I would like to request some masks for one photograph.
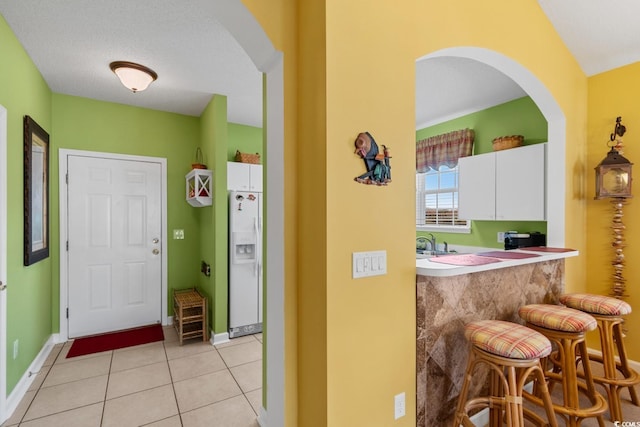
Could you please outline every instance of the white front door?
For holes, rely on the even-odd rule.
[[[67,165],[68,181],[68,337],[73,338],[161,322],[162,266],[162,253],[161,167],[160,163],[77,156],[69,156]]]

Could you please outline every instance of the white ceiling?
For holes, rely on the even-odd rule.
[[[211,0],[118,0],[100,1],[78,0],[0,0],[0,11],[54,92],[190,115],[199,116],[214,93],[227,95],[228,121],[262,127],[262,76],[234,38],[216,21]],[[640,26],[636,22],[640,14],[640,0],[538,0],[539,4],[586,74],[590,76],[640,60]],[[526,95],[516,84],[497,70],[475,61],[458,58],[435,58],[417,62],[416,129],[483,109]],[[138,62],[155,70],[160,77],[146,91],[134,94],[122,87],[107,65],[114,60]]]

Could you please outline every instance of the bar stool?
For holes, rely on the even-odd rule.
[[[640,383],[640,375],[629,366],[626,350],[624,345],[622,328],[623,316],[631,313],[631,306],[626,302],[616,298],[600,295],[576,293],[560,296],[560,302],[569,307],[588,313],[596,319],[599,331],[602,355],[589,355],[590,360],[603,364],[603,376],[593,376],[593,380],[603,386],[607,392],[610,409],[611,421],[623,421],[623,416],[620,401],[620,391],[628,387],[632,403],[640,407],[637,394],[634,386]],[[621,372],[623,379],[617,375],[617,370]],[[616,362],[616,350],[619,358],[619,362]]]
[[[602,415],[607,409],[607,404],[603,396],[595,390],[594,384],[590,367],[585,338],[586,332],[596,329],[596,320],[589,314],[559,305],[543,304],[531,304],[519,308],[519,316],[526,321],[527,326],[541,333],[557,345],[557,349],[550,355],[549,359],[554,365],[553,371],[545,371],[550,390],[556,382],[562,383],[563,405],[553,404],[555,412],[565,420],[567,426],[578,427],[584,418],[596,417],[600,427],[604,427],[604,421]],[[579,356],[582,361],[584,372],[584,382],[578,380],[576,365]],[[587,395],[592,406],[581,408],[579,400],[580,391]]]
[[[502,426],[503,417],[507,427],[524,427],[524,415],[541,425],[548,424],[541,417],[523,407],[523,394],[534,403],[545,408],[549,426],[557,427],[550,395],[547,389],[540,359],[549,355],[551,350],[551,342],[541,334],[529,328],[515,323],[497,320],[484,320],[469,323],[465,327],[465,335],[471,346],[468,364],[456,410],[453,427],[458,427],[461,423],[466,427],[473,427],[468,414],[471,409],[490,407],[490,426]],[[492,379],[488,396],[481,396],[466,401],[473,373],[479,364],[486,364],[490,369]],[[523,385],[532,374],[540,384],[541,393],[536,397],[523,392]]]

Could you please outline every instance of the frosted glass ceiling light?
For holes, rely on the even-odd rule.
[[[142,65],[125,61],[115,61],[110,64],[110,68],[118,77],[123,85],[134,93],[145,90],[149,85],[151,83],[157,79],[157,74],[152,70]]]

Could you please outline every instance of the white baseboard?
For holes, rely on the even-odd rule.
[[[210,340],[213,345],[216,345],[224,343],[230,342],[229,336],[228,332],[217,334],[216,334],[212,331],[210,335],[211,336],[211,340]]]
[[[173,324],[173,316],[168,316],[167,319],[167,324],[163,326],[172,326]]]
[[[258,415],[257,421],[260,427],[267,427],[267,412],[265,408],[263,407],[261,407],[259,413],[260,411],[259,417]]]
[[[11,417],[13,413],[28,390],[36,376],[46,360],[54,346],[59,341],[59,334],[51,335],[29,367],[20,379],[12,391],[7,397],[7,419]]]

